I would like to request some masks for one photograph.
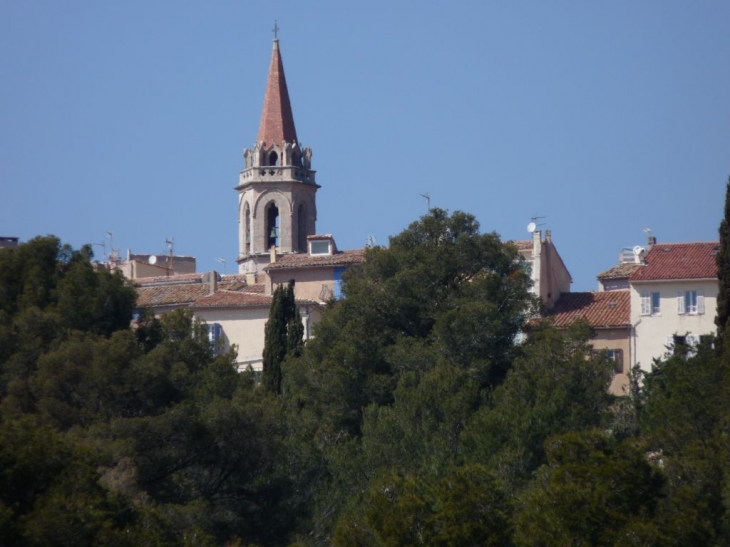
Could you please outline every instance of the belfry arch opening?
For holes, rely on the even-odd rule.
[[[274,150],[272,150],[269,154],[269,159],[268,164],[271,166],[278,166],[279,164],[279,157],[278,153]]]
[[[277,247],[281,246],[279,238],[280,234],[280,219],[278,207],[273,202],[267,207],[266,216],[266,228],[265,232],[267,240],[267,247],[269,250],[272,246]]]
[[[297,211],[297,220],[298,248],[299,252],[307,252],[307,221],[306,208],[304,204],[300,204]]]
[[[250,208],[247,202],[244,208],[244,254],[247,255],[251,254],[251,219]]]

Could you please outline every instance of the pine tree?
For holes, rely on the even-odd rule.
[[[281,365],[287,354],[291,352],[298,356],[303,344],[303,326],[296,306],[294,294],[294,284],[291,280],[287,286],[280,286],[275,290],[268,320],[265,329],[265,344],[263,354],[263,384],[267,390],[276,393],[280,393],[282,380]]]
[[[719,250],[716,257],[719,283],[719,290],[717,300],[717,314],[715,320],[717,328],[718,343],[722,344],[724,332],[730,317],[730,177],[726,186],[726,197],[724,213],[724,217],[719,228]]]

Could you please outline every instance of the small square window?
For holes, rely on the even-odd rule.
[[[327,240],[323,240],[319,241],[310,241],[310,255],[324,255],[331,254],[330,249],[330,242]]]

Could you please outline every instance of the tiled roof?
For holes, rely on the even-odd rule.
[[[264,101],[257,142],[264,141],[267,147],[273,144],[281,145],[283,141],[290,143],[298,143],[290,101],[283,66],[279,49],[279,42],[275,38],[274,42]]]
[[[259,284],[245,286],[241,291],[249,293],[262,294],[265,292],[265,284],[261,283]]]
[[[331,255],[319,255],[313,256],[306,253],[296,253],[288,254],[277,257],[277,261],[266,266],[263,270],[279,270],[312,267],[341,266],[353,265],[362,263],[364,259],[364,249],[341,251]]]
[[[598,274],[598,279],[608,279],[627,278],[637,269],[641,267],[641,265],[637,263],[622,263]]]
[[[134,280],[137,284],[142,286],[144,285],[165,283],[172,284],[178,284],[182,282],[200,282],[204,274],[202,273],[189,273],[187,274],[181,274],[175,275],[140,278]]]
[[[506,243],[514,245],[518,250],[531,250],[533,247],[533,241],[531,240],[518,240],[514,241],[509,241]]]
[[[557,303],[547,316],[552,319],[556,327],[566,327],[580,318],[584,318],[594,328],[626,327],[630,326],[630,294],[628,290],[617,290],[619,291],[563,293]]]
[[[189,304],[208,294],[210,289],[209,284],[195,283],[184,283],[180,284],[153,285],[151,286],[140,285],[137,289],[137,306],[141,308],[152,308],[156,307]]]
[[[272,302],[272,297],[261,294],[257,294],[239,291],[219,290],[213,294],[205,296],[195,301],[193,308],[230,307],[269,307]]]
[[[640,281],[682,279],[694,279],[713,278],[717,277],[716,252],[719,246],[718,242],[697,242],[693,243],[681,243],[655,244],[644,258],[645,264],[630,275],[630,282]]]

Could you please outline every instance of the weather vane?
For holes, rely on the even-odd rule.
[[[280,30],[277,24],[277,22],[275,19],[275,24],[273,30],[274,35],[274,39],[277,40],[278,38],[278,31]]]

